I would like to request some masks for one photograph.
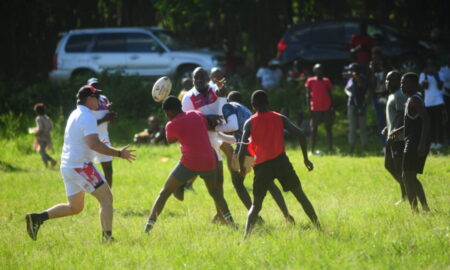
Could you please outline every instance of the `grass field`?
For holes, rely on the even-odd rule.
[[[290,148],[288,152],[301,179],[303,187],[313,204],[323,225],[323,233],[311,228],[310,223],[300,206],[291,194],[285,194],[289,209],[297,221],[296,225],[285,224],[280,211],[269,195],[266,200],[261,214],[266,224],[256,227],[250,240],[243,240],[246,211],[234,191],[227,171],[225,175],[225,195],[235,219],[239,225],[239,231],[210,223],[215,210],[202,181],[195,182],[195,192],[188,192],[183,203],[170,198],[153,231],[148,236],[142,233],[150,209],[166,177],[179,158],[178,144],[167,147],[137,147],[137,160],[132,164],[122,160],[114,160],[114,183],[115,209],[114,232],[117,242],[102,245],[98,215],[98,205],[93,197],[87,196],[84,211],[77,216],[47,221],[41,228],[36,243],[26,235],[24,217],[27,212],[40,211],[65,200],[64,186],[58,169],[43,169],[39,155],[29,150],[30,139],[18,141],[0,140],[3,146],[0,157],[0,269],[265,269],[450,269],[450,157],[434,155],[428,159],[424,175],[420,177],[428,197],[431,213],[412,214],[408,204],[394,205],[400,196],[398,185],[384,170],[382,156],[353,157],[336,155],[311,157],[316,167],[314,171],[308,173],[302,164],[299,148]],[[251,191],[252,175],[246,179],[246,185]]]

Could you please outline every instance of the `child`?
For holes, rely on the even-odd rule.
[[[180,92],[178,96],[178,98],[181,102],[182,101],[185,94],[193,87],[193,83],[192,79],[188,78],[183,78],[181,83],[183,88]]]
[[[252,93],[251,102],[253,107],[257,112],[244,124],[244,132],[242,138],[242,143],[248,143],[251,136],[251,143],[249,147],[250,152],[255,155],[253,192],[254,198],[253,204],[249,211],[245,232],[245,237],[248,237],[258,217],[259,212],[262,208],[262,204],[269,187],[273,184],[274,179],[277,178],[285,191],[291,191],[303,208],[305,212],[316,227],[320,228],[320,224],[312,205],[301,187],[300,181],[296,173],[285,152],[284,139],[284,129],[286,129],[292,134],[298,138],[303,154],[304,164],[310,172],[314,166],[308,158],[307,151],[306,138],[299,128],[292,124],[288,118],[280,114],[268,109],[269,102],[266,92],[262,90],[258,90]],[[240,172],[243,177],[246,173],[244,162],[245,158],[245,152],[242,146],[239,152]]]
[[[392,132],[389,136],[389,140],[392,140],[399,135],[404,129],[405,144],[402,169],[403,181],[412,210],[418,212],[418,206],[417,197],[420,201],[425,212],[429,210],[423,186],[417,178],[417,174],[422,174],[426,159],[430,146],[429,129],[430,131],[429,117],[425,108],[424,101],[418,92],[419,80],[417,74],[411,72],[403,75],[401,81],[401,89],[404,94],[408,96],[405,110],[404,125]]]
[[[49,161],[52,168],[58,163],[51,156],[47,154],[46,149],[47,147],[51,147],[51,137],[50,132],[53,128],[53,124],[51,119],[46,115],[46,108],[43,103],[39,103],[34,106],[34,110],[37,116],[35,120],[36,124],[36,128],[34,132],[38,146],[39,152],[44,163],[47,168]]]

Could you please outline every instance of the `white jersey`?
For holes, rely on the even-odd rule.
[[[423,73],[421,73],[419,77],[419,83],[421,83],[425,80],[429,81],[428,82],[428,88],[424,90],[425,97],[424,101],[425,105],[425,107],[430,107],[444,104],[443,94],[442,90],[438,88],[438,85],[435,77],[434,76]]]
[[[223,105],[227,102],[225,97],[218,97],[216,93],[217,87],[209,85],[206,96],[201,94],[198,90],[194,87],[185,94],[182,101],[182,110],[185,112],[192,110],[200,111],[204,115],[223,115],[222,109]],[[218,132],[214,131],[208,131],[208,133],[211,145],[215,150],[218,158],[221,162],[222,158],[220,152],[220,148],[222,141],[218,137]]]
[[[84,163],[91,162],[91,151],[85,142],[84,137],[93,134],[98,134],[97,121],[91,110],[83,105],[78,105],[76,109],[70,114],[66,125],[64,137],[64,142],[61,159],[61,168],[83,168]]]
[[[109,111],[108,106],[110,103],[107,97],[103,95],[100,95],[99,101],[99,105],[97,109],[92,111],[92,112],[98,121],[99,120],[105,117],[105,116]],[[108,126],[108,122],[106,121],[98,125],[98,132],[100,140],[105,140],[109,141]]]

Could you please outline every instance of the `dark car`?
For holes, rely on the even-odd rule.
[[[353,19],[345,20],[328,20],[295,25],[289,28],[281,39],[278,44],[278,57],[282,64],[288,64],[295,60],[299,60],[310,65],[317,62],[323,63],[328,69],[339,70],[345,65],[353,61],[352,55],[350,52],[350,40],[353,34],[359,33],[359,27],[363,20]],[[364,21],[367,25],[367,33],[374,38],[376,44],[380,46],[382,53],[391,65],[403,71],[418,71],[423,61],[422,59],[430,52],[429,46],[426,42],[417,40],[408,35],[402,34],[390,27],[373,21]]]

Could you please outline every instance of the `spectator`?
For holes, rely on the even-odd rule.
[[[443,94],[445,105],[446,107],[447,119],[450,114],[450,52],[447,56],[447,64],[441,67],[440,72],[439,70],[439,75],[443,82],[444,91]],[[447,120],[447,127],[446,131],[447,135],[447,143],[450,144],[450,126]]]
[[[349,124],[349,134],[348,138],[349,142],[350,151],[352,154],[355,148],[355,144],[356,128],[359,127],[361,141],[361,145],[363,152],[367,145],[367,137],[368,139],[366,124],[366,111],[367,107],[366,105],[368,81],[365,75],[361,70],[361,66],[356,63],[352,63],[349,68],[351,75],[350,79],[349,79],[345,88],[345,92],[348,96],[347,109],[347,113]]]
[[[134,135],[134,143],[139,144],[157,144],[161,143],[166,144],[165,129],[160,125],[158,119],[154,116],[152,115],[148,117],[148,128],[143,130],[143,131]]]
[[[311,152],[314,153],[316,142],[318,124],[324,123],[326,131],[328,143],[328,151],[333,152],[333,146],[332,129],[333,119],[332,100],[331,93],[332,85],[329,79],[323,76],[323,70],[321,64],[316,64],[313,69],[313,71],[316,76],[308,79],[305,86],[308,90],[309,104],[311,119]]]
[[[57,161],[53,159],[50,155],[47,154],[46,149],[51,147],[52,143],[50,131],[53,129],[53,125],[52,121],[46,114],[46,108],[43,103],[39,103],[34,106],[34,110],[37,116],[35,117],[36,127],[37,128],[31,129],[31,133],[35,134],[35,140],[37,144],[36,150],[39,152],[46,168],[48,166],[49,161],[52,168],[57,164]]]
[[[443,83],[437,71],[436,65],[433,58],[428,58],[425,70],[420,75],[419,82],[424,89],[425,94],[424,103],[430,119],[430,134],[431,144],[430,148],[435,150],[439,149],[443,147],[444,132],[446,124],[447,118],[447,114],[445,109],[443,93],[442,89]]]
[[[281,80],[283,75],[281,70],[279,61],[275,59],[271,59],[268,63],[266,67],[262,67],[258,69],[256,76],[258,80],[258,83],[260,87],[266,90],[271,91],[278,89],[280,86]]]
[[[184,78],[183,78],[181,83],[182,85],[182,89],[179,94],[178,97],[178,98],[181,102],[184,96],[193,86],[193,82],[191,78],[186,77]]]
[[[350,43],[351,48],[350,51],[354,56],[355,62],[363,66],[364,70],[368,65],[371,58],[371,50],[374,45],[374,40],[371,36],[367,34],[367,23],[363,21],[360,25],[360,34],[353,34],[351,38]]]
[[[381,146],[384,147],[386,142],[386,136],[383,136],[381,132],[386,125],[386,109],[385,111],[388,96],[389,94],[386,88],[385,84],[385,80],[387,73],[386,67],[384,62],[380,53],[372,53],[372,60],[369,67],[370,73],[370,88],[371,100],[374,110],[376,118],[377,133],[379,137]]]

